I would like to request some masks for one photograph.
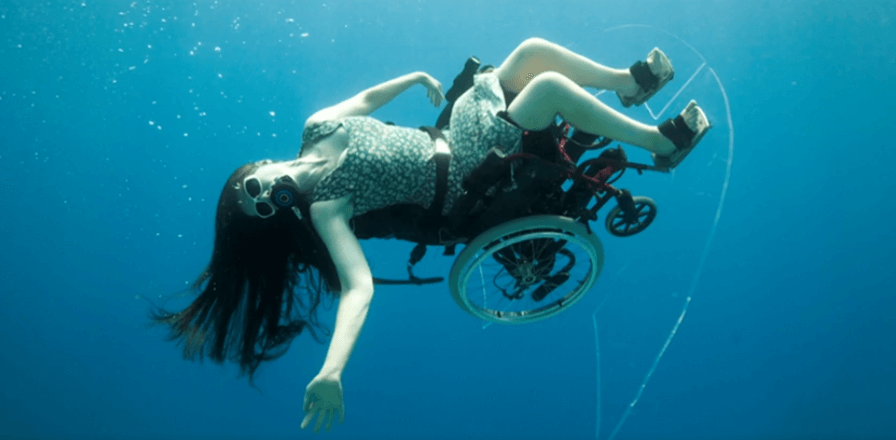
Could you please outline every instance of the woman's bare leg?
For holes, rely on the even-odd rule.
[[[638,86],[628,69],[617,69],[606,67],[563,47],[539,38],[532,38],[526,40],[516,48],[496,71],[497,75],[503,86],[515,93],[521,92],[531,80],[542,73],[552,71],[562,74],[580,86],[617,91],[630,96],[638,91]]]
[[[676,147],[670,140],[660,133],[657,127],[644,124],[629,118],[606,105],[571,79],[561,73],[546,71],[531,79],[507,109],[508,116],[521,127],[527,130],[542,130],[553,122],[556,115],[560,114],[563,119],[574,127],[589,133],[597,134],[646,149],[659,155],[667,156],[675,151]]]
[[[532,38],[521,43],[497,70],[496,74],[504,87],[519,94],[508,108],[508,116],[526,130],[540,130],[551,124],[558,113],[566,122],[583,131],[604,136],[644,148],[659,155],[667,155],[676,150],[674,144],[659,132],[656,126],[647,125],[631,119],[614,110],[583,89],[587,87],[617,91],[627,95],[637,93],[638,86],[628,69],[615,69],[604,66],[560,46],[542,39]]]

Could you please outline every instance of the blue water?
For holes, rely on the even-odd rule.
[[[16,1],[0,3],[0,191],[2,195],[0,329],[0,437],[30,439],[293,438],[313,435],[299,429],[304,388],[321,366],[326,348],[303,334],[284,357],[260,368],[255,391],[232,365],[188,363],[160,329],[147,327],[148,299],[159,302],[184,290],[210,258],[215,202],[228,174],[247,161],[295,156],[306,117],[373,84],[420,69],[449,84],[470,54],[496,65],[525,37],[543,37],[614,67],[625,67],[659,45],[676,65],[676,80],[650,103],[667,118],[696,97],[716,126],[674,175],[627,175],[619,184],[658,201],[657,223],[636,237],[617,239],[595,224],[607,256],[603,273],[590,295],[560,316],[525,326],[486,325],[456,307],[444,284],[426,288],[380,287],[344,378],[346,414],[329,438],[616,438],[621,439],[896,438],[896,342],[893,214],[892,136],[896,3],[888,1],[835,2],[595,1],[330,1],[322,2]],[[433,123],[437,115],[421,88],[411,90],[374,115],[409,127]],[[401,276],[410,243],[383,241],[363,244],[377,276]],[[625,423],[621,421],[689,298],[687,315]],[[433,250],[417,268],[420,275],[446,275],[452,261]],[[643,106],[627,113],[649,123],[651,114]],[[633,158],[647,161],[646,154],[630,149]]]

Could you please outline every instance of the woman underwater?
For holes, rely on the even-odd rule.
[[[242,166],[228,178],[217,205],[212,261],[194,284],[199,296],[187,307],[178,313],[158,312],[153,319],[170,327],[173,338],[183,343],[186,357],[207,356],[217,362],[232,360],[251,378],[260,363],[283,355],[292,339],[307,328],[315,338],[322,327],[315,316],[323,296],[339,299],[335,325],[323,367],[305,389],[303,429],[318,415],[314,431],[319,430],[325,418],[329,429],[337,412],[341,423],[344,416],[342,375],[365,320],[375,290],[371,270],[349,220],[371,210],[402,203],[429,207],[435,195],[434,141],[422,130],[387,125],[367,116],[415,84],[424,85],[433,104],[439,106],[443,99],[441,84],[426,73],[416,72],[379,84],[343,102],[316,112],[306,121],[299,158],[289,161],[260,161]],[[673,77],[671,62],[657,49],[629,69],[611,69],[542,39],[529,39],[520,44],[497,69],[476,75],[473,86],[455,102],[446,136],[452,155],[442,213],[446,213],[462,193],[461,182],[496,144],[509,153],[519,150],[523,131],[545,129],[559,115],[576,129],[601,135],[651,151],[658,166],[676,167],[710,126],[703,111],[692,101],[679,117],[654,127],[631,120],[602,103],[583,87],[616,91],[625,106],[642,104]],[[277,209],[270,199],[272,187],[287,178],[310,203],[311,232],[290,209]],[[516,97],[506,106],[505,94]]]

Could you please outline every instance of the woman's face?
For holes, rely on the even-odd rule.
[[[240,199],[240,206],[244,213],[250,216],[267,217],[274,214],[274,207],[270,202],[271,189],[276,179],[285,174],[289,174],[287,162],[275,162],[268,160],[257,162],[260,166],[252,173],[243,178],[242,182],[238,183],[237,188]]]
[[[266,160],[258,162],[260,166],[252,173],[247,176],[239,183],[240,205],[245,214],[265,218],[273,215],[275,209],[270,200],[271,190],[277,179],[285,175],[289,176],[295,181],[301,192],[305,193],[311,191],[319,178],[320,163],[297,159],[292,161],[276,162]]]

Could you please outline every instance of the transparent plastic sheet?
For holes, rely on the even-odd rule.
[[[598,93],[598,97],[634,119],[653,125],[678,114],[691,99],[696,99],[714,126],[699,145],[671,175],[627,176],[618,185],[653,198],[659,206],[659,214],[654,224],[639,236],[622,239],[606,238],[608,262],[603,277],[592,290],[597,301],[592,317],[596,370],[595,438],[613,439],[618,435],[640,400],[684,319],[699,285],[723,210],[733,162],[734,134],[730,104],[724,86],[708,60],[692,44],[662,29],[644,25],[625,25],[607,29],[592,38],[567,46],[573,50],[614,67],[628,66],[637,59],[643,59],[654,46],[666,52],[675,67],[675,79],[643,106],[623,109],[614,93]],[[650,162],[649,154],[627,147],[632,161]]]
[[[595,379],[596,391],[595,438],[613,439],[618,435],[640,400],[685,317],[689,306],[698,288],[723,210],[733,162],[734,136],[730,105],[724,86],[709,62],[694,46],[667,31],[647,25],[621,25],[573,42],[558,42],[570,49],[608,66],[624,68],[645,57],[652,48],[658,47],[666,53],[675,68],[675,78],[645,104],[639,107],[623,108],[614,92],[595,93],[603,102],[639,121],[654,125],[677,115],[691,99],[697,100],[714,127],[680,166],[670,174],[629,171],[615,186],[630,189],[633,195],[650,196],[658,205],[659,216],[647,230],[633,237],[617,238],[606,233],[603,222],[613,203],[601,210],[598,220],[591,224],[604,244],[606,261],[602,275],[583,301],[573,308],[592,308],[591,319],[596,364]],[[651,164],[650,154],[643,150],[626,145],[630,161]],[[565,312],[553,319],[579,319],[577,313]],[[493,323],[482,322],[482,330]],[[599,153],[587,153],[583,159]]]

